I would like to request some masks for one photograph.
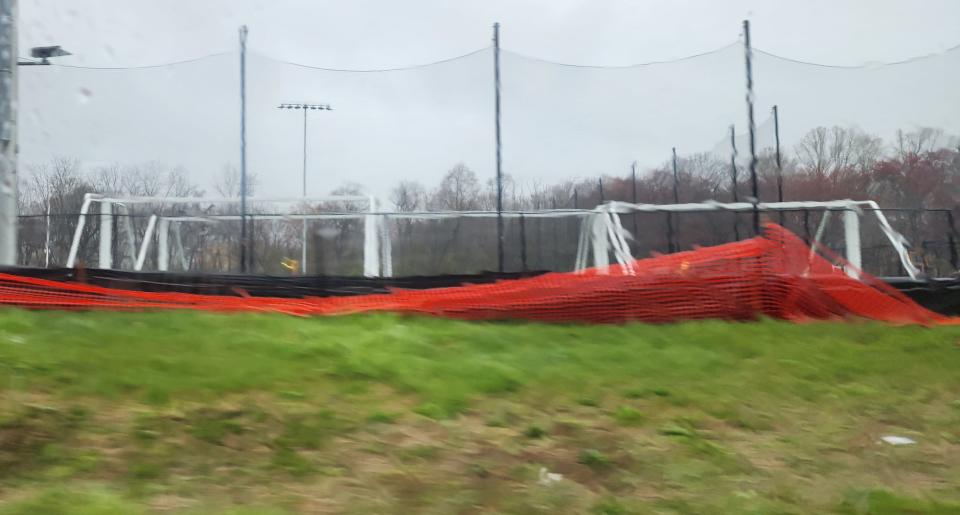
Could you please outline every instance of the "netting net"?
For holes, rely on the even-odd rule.
[[[505,50],[500,53],[504,210],[529,212],[553,209],[589,209],[608,200],[656,203],[747,200],[752,196],[745,102],[743,46],[736,43],[697,56],[660,63],[603,67],[555,63]],[[254,196],[269,197],[360,193],[380,198],[383,212],[490,211],[496,209],[493,54],[491,47],[429,65],[377,70],[328,70],[315,63],[291,63],[254,51],[247,56],[247,152]],[[138,69],[92,69],[58,65],[23,71],[21,133],[21,263],[30,265],[64,266],[83,193],[94,192],[117,196],[237,195],[240,148],[239,57],[229,52],[179,64]],[[875,199],[884,207],[916,210],[887,213],[894,227],[909,238],[920,262],[935,274],[948,275],[956,269],[955,231],[944,212],[924,210],[953,207],[960,195],[947,179],[960,172],[956,143],[960,48],[898,64],[841,68],[802,63],[754,51],[758,194],[760,201],[790,200]],[[435,219],[425,216],[391,223],[398,273],[417,275],[497,269],[497,224],[490,218]],[[670,228],[662,215],[635,215],[622,220],[636,237],[632,245],[638,256],[736,240],[754,235],[751,216],[728,214],[678,216]],[[576,219],[530,216],[505,220],[504,270],[570,270],[575,249]],[[183,224],[181,237],[199,253],[186,261],[190,271],[238,271],[239,221],[222,219],[218,224]],[[317,221],[309,231],[317,249],[311,269],[336,275],[357,272],[358,223],[347,221]],[[257,232],[253,272],[286,273],[280,262],[298,257],[300,235],[284,221],[253,219]],[[865,266],[884,276],[897,270],[869,228],[864,228]],[[820,213],[787,213],[772,219],[804,237],[807,224],[816,227]],[[132,214],[136,247],[142,245],[148,215],[170,212],[160,207]],[[89,225],[80,255],[92,264],[98,225]],[[333,110],[278,109],[284,103],[328,103]],[[126,235],[117,240],[117,266],[128,267]],[[184,209],[183,216],[224,215]],[[672,148],[678,151],[676,184],[672,168]],[[736,157],[730,145],[730,126],[734,126]],[[676,230],[679,243],[671,245],[668,230]],[[770,111],[775,103],[780,111],[775,123]],[[834,245],[831,227],[824,242]],[[323,242],[336,232],[337,243]]]

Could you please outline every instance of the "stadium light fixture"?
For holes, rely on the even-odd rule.
[[[31,48],[31,57],[35,59],[40,59],[40,61],[17,61],[18,66],[46,65],[50,65],[49,58],[73,55],[58,45],[51,46],[35,47]]]

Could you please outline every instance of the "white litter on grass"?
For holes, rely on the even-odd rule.
[[[539,478],[538,483],[542,485],[550,485],[557,482],[561,481],[563,478],[562,474],[548,472],[546,468],[541,467],[539,473]]]
[[[916,441],[908,437],[888,435],[881,437],[881,441],[888,444],[893,445],[909,445],[916,444]]]

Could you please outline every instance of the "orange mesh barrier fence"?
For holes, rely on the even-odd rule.
[[[738,242],[638,260],[626,267],[618,265],[575,273],[555,273],[494,283],[422,290],[398,290],[388,294],[318,298],[287,298],[207,295],[120,290],[72,282],[60,282],[0,273],[0,304],[35,309],[129,310],[188,309],[227,312],[275,312],[306,316],[374,312],[412,313],[473,320],[516,319],[554,322],[619,323],[631,321],[662,322],[702,319],[750,320],[762,316],[795,321],[855,317],[898,323],[939,324],[955,321],[925,309],[885,283],[859,271],[857,280],[848,276],[846,263],[822,248],[814,252],[792,233],[772,223],[766,227],[764,236]]]

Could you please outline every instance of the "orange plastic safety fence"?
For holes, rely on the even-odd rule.
[[[631,321],[666,322],[700,319],[748,320],[763,316],[794,321],[855,317],[898,323],[953,323],[953,319],[929,311],[881,281],[859,271],[857,280],[848,276],[849,265],[823,249],[814,252],[797,237],[778,225],[767,225],[764,236],[733,243],[634,261],[629,268],[619,265],[573,273],[555,273],[488,284],[424,290],[399,290],[391,293],[346,297],[308,298],[282,298],[142,292],[0,274],[0,304],[36,309],[129,310],[188,309],[227,312],[275,312],[299,315],[332,315],[377,311],[422,314],[472,320],[517,319],[556,322],[619,323]]]

